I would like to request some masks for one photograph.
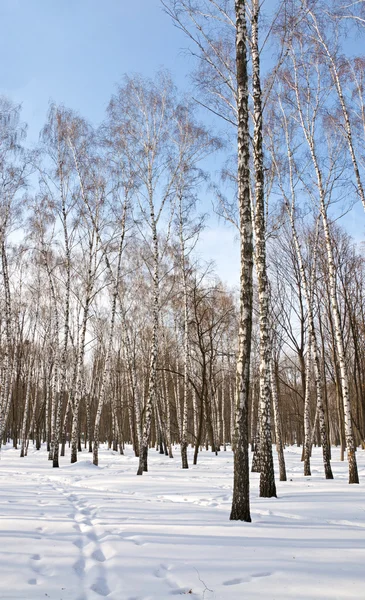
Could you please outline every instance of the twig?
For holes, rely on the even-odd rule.
[[[213,594],[213,590],[207,587],[207,586],[203,580],[201,578],[198,570],[197,570],[195,566],[194,569],[196,572],[198,576],[200,582],[204,585],[203,596],[203,600],[205,599],[205,595],[206,591],[212,592]]]

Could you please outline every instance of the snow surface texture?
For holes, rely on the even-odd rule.
[[[28,457],[21,459],[17,450],[7,447],[2,449],[0,463],[0,596],[1,600],[102,600],[171,600],[175,597],[210,600],[324,600],[365,599],[365,452],[357,451],[361,485],[347,485],[347,463],[338,462],[339,449],[333,449],[334,481],[324,481],[320,449],[315,449],[312,461],[312,478],[302,476],[301,449],[292,447],[285,451],[289,482],[277,483],[278,499],[258,499],[258,475],[252,474],[251,495],[251,524],[229,521],[232,484],[232,452],[221,452],[219,456],[203,451],[196,466],[184,472],[180,467],[179,449],[175,450],[175,459],[159,455],[155,450],[150,451],[149,473],[136,477],[137,460],[128,446],[125,457],[102,448],[100,452],[100,467],[94,467],[87,452],[79,453],[79,462],[70,466],[68,456],[61,459],[61,469],[52,469],[44,448],[38,452],[30,448]]]

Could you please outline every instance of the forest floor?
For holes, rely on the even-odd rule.
[[[68,456],[61,458],[61,468],[53,470],[44,448],[37,452],[30,447],[27,458],[20,459],[19,452],[9,447],[2,448],[0,463],[0,600],[7,600],[169,600],[177,596],[208,600],[326,600],[365,599],[365,451],[357,451],[361,485],[347,485],[347,464],[339,461],[339,449],[333,448],[333,481],[324,481],[320,449],[314,449],[312,461],[312,477],[303,478],[300,448],[292,447],[285,450],[288,478],[286,483],[277,482],[278,499],[259,499],[258,494],[258,474],[252,474],[251,493],[251,524],[229,521],[232,484],[232,453],[221,451],[218,456],[204,451],[200,454],[198,465],[186,471],[181,470],[178,449],[173,460],[152,451],[149,456],[149,473],[136,478],[137,460],[128,446],[123,457],[106,449],[100,449],[99,467],[92,466],[90,453],[81,452],[78,463],[70,465]]]

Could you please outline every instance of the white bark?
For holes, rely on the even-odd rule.
[[[259,0],[253,0],[252,31],[253,94],[254,110],[254,128],[253,149],[255,173],[255,262],[258,281],[259,303],[260,341],[260,473],[260,497],[276,497],[276,491],[272,449],[271,422],[271,403],[269,373],[271,350],[271,338],[269,328],[269,286],[266,263],[266,236],[265,213],[264,171],[263,162],[262,121],[263,117],[262,106],[262,99],[260,75],[260,58],[258,38],[259,10]]]
[[[81,334],[78,346],[75,391],[73,406],[73,414],[71,436],[71,463],[77,462],[77,453],[79,434],[79,411],[83,388],[83,375],[86,335],[87,325],[91,300],[91,296],[93,288],[95,276],[95,270],[93,273],[94,251],[94,231],[89,243],[88,270],[84,303],[82,324],[81,327]]]
[[[287,481],[282,437],[281,422],[279,408],[279,402],[275,371],[273,362],[273,358],[270,363],[270,372],[271,390],[273,403],[273,407],[275,428],[276,446],[278,455],[279,467],[279,475],[280,481]]]
[[[333,54],[330,50],[329,46],[321,30],[316,17],[313,11],[308,9],[307,2],[305,2],[306,8],[312,20],[315,31],[319,41],[322,46],[329,61],[330,70],[337,93],[343,115],[344,123],[344,129],[351,158],[357,186],[357,190],[361,200],[365,212],[365,194],[355,149],[350,118],[344,95],[338,66],[335,58]]]
[[[113,286],[112,301],[110,323],[110,327],[106,353],[104,363],[99,391],[94,427],[93,464],[97,466],[98,464],[99,439],[100,433],[100,424],[102,411],[105,399],[106,389],[109,377],[111,366],[111,361],[113,342],[116,313],[116,309],[121,272],[121,265],[124,246],[126,220],[127,206],[127,201],[125,201],[122,219],[119,245],[117,257],[117,268]]]
[[[230,519],[250,522],[248,443],[248,407],[250,376],[250,365],[252,322],[252,289],[253,249],[250,186],[249,155],[248,92],[247,51],[246,4],[244,0],[235,0],[236,28],[236,57],[238,125],[237,132],[238,154],[238,198],[240,225],[240,307],[236,383],[236,399],[234,471],[234,479],[232,505]]]
[[[290,221],[294,244],[299,268],[301,284],[303,289],[307,310],[311,352],[313,357],[313,362],[316,392],[316,413],[319,418],[324,469],[326,479],[332,479],[333,477],[330,461],[330,455],[327,429],[324,408],[322,382],[320,368],[320,361],[314,315],[313,297],[314,281],[316,270],[316,258],[318,246],[318,231],[319,221],[317,220],[316,236],[313,254],[313,261],[311,277],[311,283],[308,282],[303,259],[302,252],[295,221],[295,209],[296,195],[294,183],[294,171],[293,158],[289,136],[289,127],[286,115],[280,100],[279,101],[283,117],[289,169],[289,179],[291,202],[287,199],[284,188],[280,182],[280,186],[283,193],[285,204]],[[307,422],[306,426],[307,430],[306,444],[309,445],[308,438],[310,427]],[[309,460],[310,452],[307,447],[307,455]],[[306,359],[310,361],[310,355]],[[307,363],[309,369],[311,363]]]
[[[347,369],[338,302],[336,292],[336,273],[333,252],[324,188],[322,180],[322,174],[317,157],[314,139],[305,123],[299,94],[299,90],[297,76],[297,66],[293,55],[295,79],[296,84],[295,90],[300,121],[309,149],[316,175],[320,205],[320,212],[323,226],[327,256],[330,298],[334,323],[336,344],[340,369],[341,384],[344,408],[345,431],[346,437],[347,454],[349,466],[349,483],[359,483],[356,456],[356,450],[353,433],[352,424]]]

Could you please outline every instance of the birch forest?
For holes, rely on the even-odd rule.
[[[162,68],[152,75],[126,74],[113,89],[101,123],[93,125],[71,107],[51,102],[37,145],[29,146],[21,106],[5,95],[0,97],[0,244],[1,248],[0,345],[0,439],[3,446],[10,443],[24,461],[30,449],[46,446],[49,468],[62,468],[65,451],[72,464],[87,452],[94,465],[102,466],[99,448],[105,446],[123,455],[126,447],[132,447],[136,475],[152,474],[151,453],[180,458],[175,468],[191,469],[204,453],[234,452],[234,478],[230,519],[250,522],[249,479],[259,472],[259,497],[276,498],[276,484],[287,480],[284,448],[300,447],[296,464],[306,478],[311,476],[312,448],[320,448],[323,479],[337,478],[331,465],[332,455],[347,463],[348,484],[359,484],[358,457],[365,449],[365,262],[363,230],[356,237],[348,226],[350,215],[365,203],[365,56],[365,3],[340,0],[286,0],[261,4],[258,0],[164,0],[160,6],[172,27],[184,33],[192,66],[190,91],[177,88],[172,74]],[[228,285],[212,263],[195,250],[205,226],[207,209],[215,212],[238,243],[240,266],[235,286]],[[349,48],[349,40],[356,40],[357,56]]]

